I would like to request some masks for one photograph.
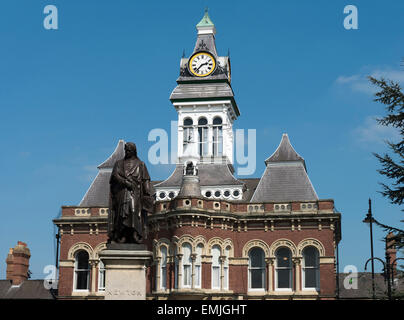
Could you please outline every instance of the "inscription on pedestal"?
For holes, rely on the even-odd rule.
[[[146,300],[146,267],[152,256],[152,252],[145,250],[122,250],[122,245],[119,251],[116,247],[113,249],[110,247],[100,253],[100,257],[105,266],[105,300]],[[125,245],[125,249],[129,249],[129,247]]]

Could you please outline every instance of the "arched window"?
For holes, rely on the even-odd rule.
[[[224,278],[224,288],[222,289],[228,290],[229,288],[229,260],[230,250],[230,246],[227,246],[225,249],[224,256],[225,254],[224,268],[223,266]]]
[[[101,291],[105,291],[105,267],[102,261],[103,260],[100,260],[98,266],[99,273],[98,278],[98,290]]]
[[[223,143],[222,124],[222,119],[219,117],[215,117],[213,120],[213,155],[217,157],[218,156],[222,156],[223,152]]]
[[[81,250],[76,253],[75,258],[75,263],[74,267],[75,271],[74,284],[74,289],[77,290],[89,290],[89,278],[90,273],[89,260],[89,255],[86,251],[82,250]]]
[[[190,244],[185,242],[182,246],[182,251],[183,255],[182,260],[182,267],[183,287],[191,287],[192,281],[192,263],[191,256],[192,248]]]
[[[292,289],[292,270],[291,253],[288,248],[283,247],[276,250],[276,289],[284,290],[288,290]]]
[[[193,120],[190,118],[185,118],[183,124],[183,147],[185,151],[185,147],[193,138]]]
[[[161,290],[165,290],[167,287],[167,247],[165,246],[161,246],[160,251],[161,251],[160,270],[160,288]]]
[[[214,245],[211,250],[212,256],[212,289],[220,289],[220,275],[221,277],[220,270],[220,248],[218,245]]]
[[[196,250],[195,269],[195,287],[200,288],[201,288],[202,269],[202,261],[203,243],[202,245],[201,243],[197,245]]]
[[[198,124],[199,146],[199,152],[200,156],[204,156],[208,155],[208,132],[207,119],[203,117],[198,120]]]
[[[264,252],[261,248],[255,247],[249,251],[249,289],[261,290],[265,290],[265,256]]]
[[[303,289],[310,289],[319,290],[319,255],[318,250],[314,247],[310,246],[304,248],[302,253],[303,257]]]

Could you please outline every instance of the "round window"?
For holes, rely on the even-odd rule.
[[[170,192],[168,196],[169,196],[170,199],[174,198],[175,194],[174,192]]]
[[[224,195],[225,197],[229,197],[230,196],[230,192],[231,191],[228,190],[224,191]]]
[[[209,198],[213,195],[212,194],[211,191],[206,191],[205,196]]]
[[[240,194],[239,190],[234,190],[233,192],[233,196],[236,197],[238,197]]]
[[[165,192],[161,192],[159,195],[160,199],[164,199],[166,196]]]
[[[220,197],[221,195],[221,191],[217,190],[217,192],[216,190],[214,194],[215,196],[216,197]]]

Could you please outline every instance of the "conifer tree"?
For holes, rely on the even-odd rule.
[[[386,80],[382,78],[380,80],[369,76],[370,81],[382,90],[376,93],[374,101],[384,104],[387,113],[383,118],[376,119],[379,124],[388,127],[396,128],[400,137],[399,141],[386,141],[390,153],[381,154],[373,153],[375,157],[380,161],[381,169],[376,170],[391,181],[390,184],[380,183],[383,189],[380,192],[383,196],[389,199],[392,204],[396,204],[400,206],[404,203],[404,94],[399,84],[395,82]],[[388,226],[376,221],[374,222],[387,231],[392,232],[396,235],[396,243],[399,248],[404,247],[404,231],[400,229]]]

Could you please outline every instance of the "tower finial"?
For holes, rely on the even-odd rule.
[[[200,22],[197,24],[197,28],[200,27],[214,27],[214,25],[209,16],[208,11],[208,7],[206,7],[205,10],[204,15]]]

